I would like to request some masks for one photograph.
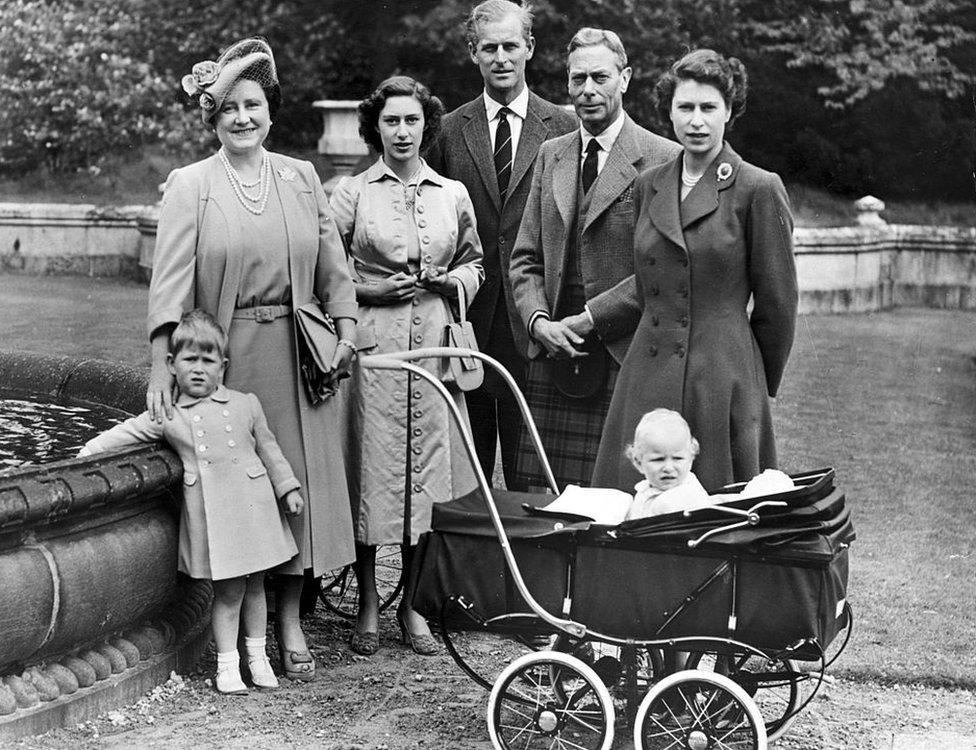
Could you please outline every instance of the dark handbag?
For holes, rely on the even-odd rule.
[[[553,385],[560,394],[569,399],[587,399],[592,397],[603,389],[606,383],[609,370],[609,354],[598,336],[591,333],[578,349],[587,353],[586,357],[552,360],[549,367],[550,375]]]
[[[482,385],[484,378],[484,370],[482,360],[471,357],[450,357],[447,362],[442,379],[444,383],[461,391],[474,390]],[[472,324],[466,318],[466,302],[464,286],[457,279],[459,321],[446,324],[444,334],[444,346],[479,350]]]
[[[332,396],[336,389],[331,377],[332,370],[331,366],[338,343],[338,336],[333,318],[316,303],[306,303],[295,309],[295,319],[297,334],[299,363],[303,382],[311,404],[315,406]]]

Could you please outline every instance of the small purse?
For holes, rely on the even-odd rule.
[[[331,316],[323,311],[319,305],[315,302],[303,304],[295,309],[299,362],[303,382],[311,404],[315,406],[334,395],[336,389],[330,378],[332,370],[331,366],[338,343],[338,337],[335,324]]]
[[[442,380],[445,384],[461,391],[474,390],[482,385],[484,378],[484,370],[482,360],[471,357],[450,357],[447,362]],[[446,324],[444,334],[444,346],[479,350],[472,324],[466,318],[466,302],[464,286],[459,280],[455,280],[457,284],[459,321]]]
[[[577,400],[591,399],[605,388],[609,371],[609,355],[603,343],[595,333],[591,333],[578,349],[587,353],[586,357],[567,359],[551,360],[549,364],[551,381],[556,390],[566,398]]]

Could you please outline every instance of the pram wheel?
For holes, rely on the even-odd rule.
[[[696,670],[683,670],[664,678],[651,689],[640,704],[634,726],[634,750],[662,750],[669,749],[702,750],[766,750],[767,736],[761,715],[755,703],[739,685],[721,674]]]
[[[495,750],[524,750],[560,748],[575,748],[591,750],[610,750],[614,732],[614,713],[612,701],[606,687],[590,667],[571,655],[550,651],[525,654],[505,668],[495,682],[488,701],[487,718],[490,737]]]
[[[346,619],[355,619],[358,614],[358,587],[353,565],[349,565],[327,572],[320,578],[319,598],[328,610]],[[400,545],[382,545],[376,549],[375,573],[380,606],[380,611],[387,609],[396,599],[403,587],[403,575]]]
[[[788,659],[747,654],[724,655],[711,653],[694,652],[688,657],[687,668],[718,673],[727,676],[743,688],[756,704],[764,720],[768,741],[772,742],[780,738],[788,729],[795,719],[800,699],[799,683],[807,678],[800,672],[797,663]]]

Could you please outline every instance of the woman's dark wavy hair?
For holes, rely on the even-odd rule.
[[[653,94],[656,110],[663,123],[670,123],[670,112],[675,89],[681,81],[692,80],[713,86],[721,93],[730,112],[730,118],[726,127],[730,129],[735,120],[745,111],[748,82],[745,68],[739,59],[732,57],[726,58],[712,49],[699,49],[688,53],[674,63],[668,71],[662,75],[655,86]]]
[[[432,95],[425,85],[408,76],[399,75],[387,78],[365,99],[359,105],[359,132],[364,141],[375,149],[377,153],[382,154],[383,150],[381,138],[377,129],[379,117],[387,99],[397,96],[412,96],[420,102],[424,117],[424,127],[421,145],[422,151],[437,137],[444,108],[440,100]]]

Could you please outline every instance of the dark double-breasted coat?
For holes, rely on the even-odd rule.
[[[768,397],[776,395],[792,345],[797,309],[797,287],[792,240],[792,218],[787,195],[779,176],[747,164],[727,144],[683,202],[680,198],[682,156],[642,174],[635,183],[636,228],[634,234],[634,260],[641,317],[617,381],[593,475],[593,485],[631,490],[641,477],[624,454],[642,415],[658,406],[677,410],[685,417],[702,448],[693,469],[709,491],[732,481],[747,480],[763,469],[777,466]]]

